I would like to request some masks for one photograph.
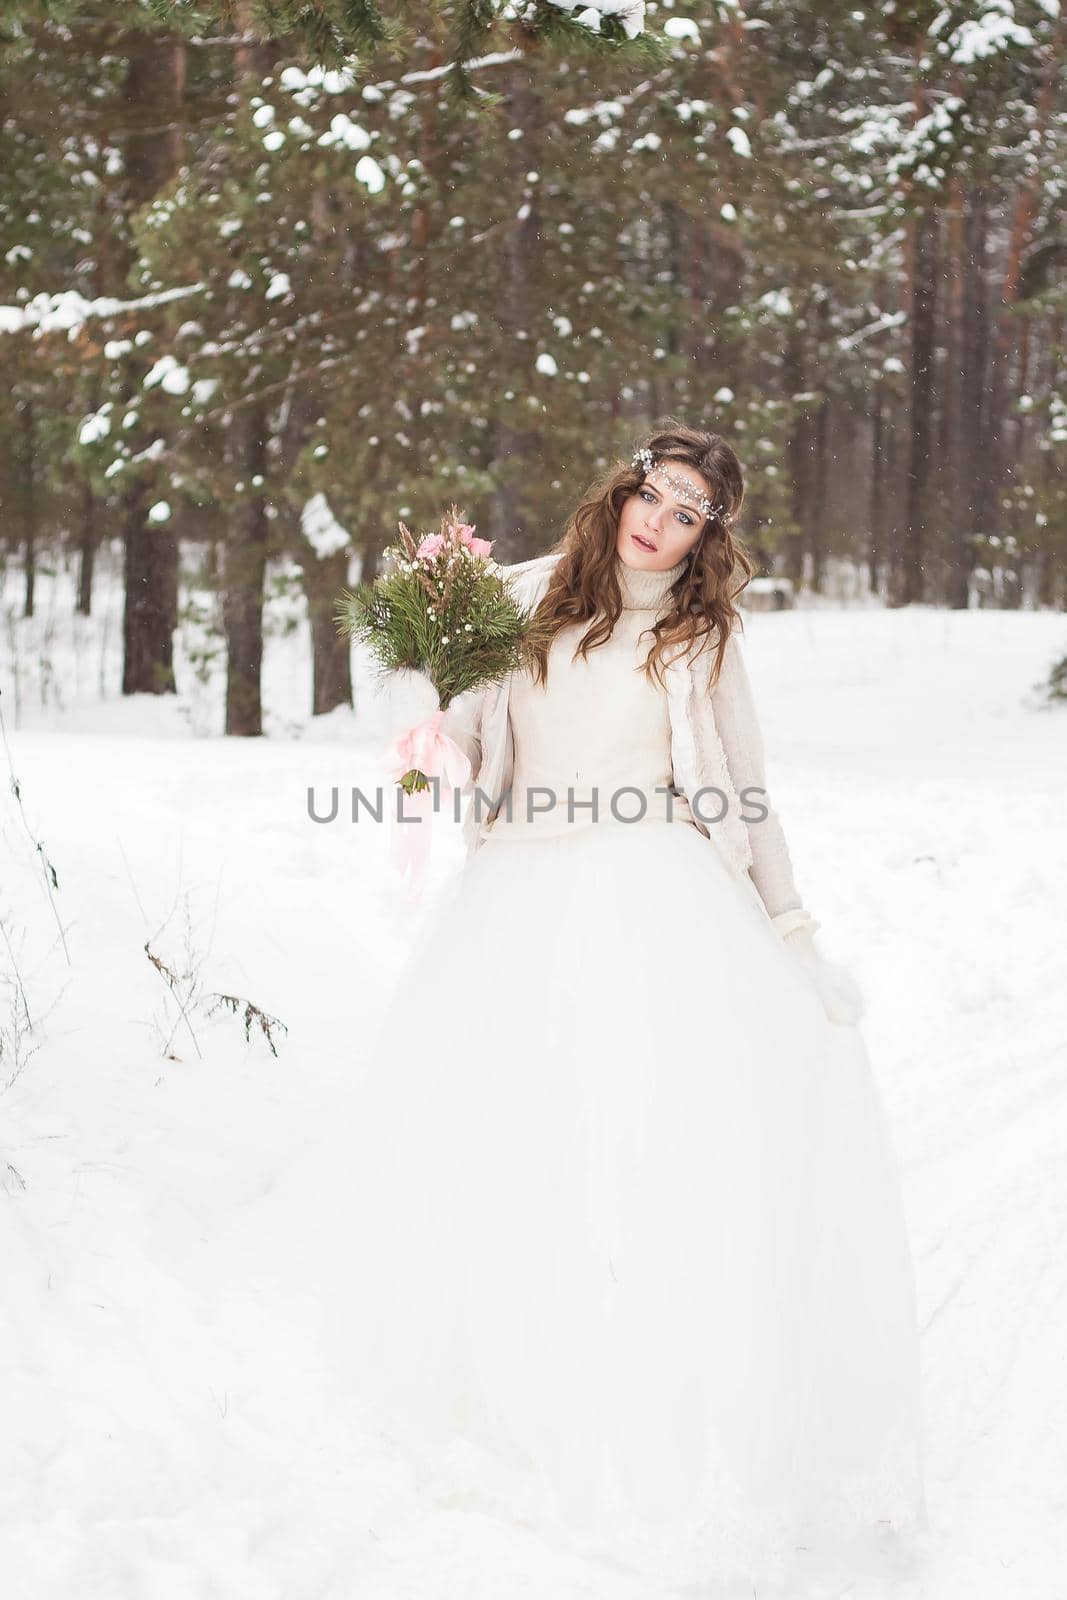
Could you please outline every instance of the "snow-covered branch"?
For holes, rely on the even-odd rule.
[[[840,349],[845,350],[853,349],[861,343],[881,333],[906,323],[907,317],[905,312],[895,312],[886,314],[874,322],[849,335],[840,337],[837,342]]]
[[[180,286],[132,299],[105,297],[87,299],[76,291],[61,291],[54,294],[39,293],[23,306],[0,306],[0,333],[21,332],[31,328],[39,334],[66,331],[69,338],[74,338],[88,320],[103,320],[135,311],[150,309],[204,292],[207,285],[202,283]]]

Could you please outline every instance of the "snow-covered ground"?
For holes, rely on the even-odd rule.
[[[403,1467],[366,1441],[318,1355],[331,1276],[345,1273],[323,1226],[323,1199],[344,1152],[336,1133],[364,1065],[361,1048],[417,919],[388,873],[384,828],[308,819],[306,788],[376,784],[380,720],[361,673],[357,708],[308,725],[308,647],[291,600],[273,601],[266,677],[271,738],[222,741],[217,668],[198,680],[187,627],[179,659],[182,694],[167,701],[117,698],[118,594],[104,583],[95,617],[72,620],[63,579],[42,579],[35,622],[3,621],[0,698],[22,808],[3,782],[0,891],[3,1055],[0,1065],[0,1234],[5,1275],[0,1357],[5,1381],[0,1556],[4,1593],[34,1600],[307,1600],[636,1599],[650,1590],[476,1513],[422,1506]],[[866,1035],[901,1154],[921,1298],[931,1550],[924,1570],[895,1591],[900,1600],[1029,1600],[1063,1593],[1067,1556],[1067,992],[1066,710],[1040,710],[1033,688],[1067,647],[1067,618],[1051,614],[820,609],[750,617],[747,638],[774,784],[803,890],[828,952],[846,959],[868,992]],[[282,1022],[277,1055],[235,1015],[206,1012],[214,991],[249,999]],[[195,987],[183,1016],[144,946]],[[54,865],[67,960],[34,841]],[[35,1030],[15,1049],[23,1002],[11,981],[13,952]],[[459,861],[453,836],[439,870]]]

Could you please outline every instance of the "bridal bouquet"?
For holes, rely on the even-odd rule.
[[[392,570],[352,592],[342,591],[337,630],[367,646],[397,694],[397,702],[419,707],[426,715],[393,738],[384,755],[384,766],[407,796],[420,797],[416,810],[425,812],[431,777],[446,789],[462,789],[470,776],[470,760],[442,728],[449,706],[460,695],[500,680],[527,661],[533,615],[518,605],[490,555],[493,542],[479,538],[454,504],[442,519],[439,530],[417,538],[401,521],[399,543],[383,552],[394,560]],[[412,866],[415,840],[402,856],[404,866]],[[421,828],[419,842],[423,860],[429,843]]]

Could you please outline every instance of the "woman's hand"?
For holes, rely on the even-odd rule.
[[[425,721],[439,709],[439,697],[437,689],[429,675],[418,669],[403,668],[392,671],[388,674],[386,686],[386,706],[387,738],[393,739]]]
[[[432,716],[440,707],[439,692],[427,673],[420,669],[403,668],[390,671],[386,676],[383,694],[385,703],[384,716],[386,738],[390,741],[397,739]],[[479,769],[481,754],[480,731],[480,710],[485,690],[475,689],[459,694],[451,701],[442,718],[441,730],[455,742],[468,758],[475,778]]]
[[[843,966],[825,957],[815,946],[814,933],[819,924],[804,913],[787,912],[772,920],[791,956],[806,973],[818,992],[828,1019],[837,1024],[847,1026],[858,1024],[864,1014],[865,1002],[862,991],[851,973]]]

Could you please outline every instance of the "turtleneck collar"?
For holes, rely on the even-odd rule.
[[[635,568],[628,565],[616,553],[615,564],[624,609],[657,609],[666,599],[669,590],[685,570],[688,558],[684,557],[673,567],[659,571]]]

